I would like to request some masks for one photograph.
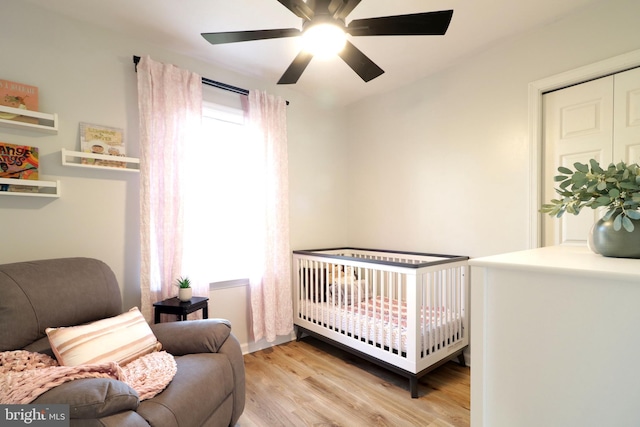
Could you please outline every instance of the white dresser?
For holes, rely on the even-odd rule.
[[[471,259],[471,413],[472,427],[535,427],[640,426],[640,260],[606,258],[592,253],[585,246],[554,246],[481,258]]]

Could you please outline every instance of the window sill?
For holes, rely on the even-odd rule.
[[[224,289],[240,287],[245,287],[249,286],[249,278],[242,278],[244,279],[239,279],[223,281],[216,282],[210,283],[210,291]]]

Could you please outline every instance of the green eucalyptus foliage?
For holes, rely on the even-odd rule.
[[[614,217],[614,229],[619,231],[622,227],[629,232],[634,231],[634,225],[632,221],[640,219],[640,166],[636,164],[627,165],[623,162],[616,164],[610,164],[607,169],[603,169],[596,160],[591,159],[588,165],[580,163],[574,163],[575,171],[562,166],[558,168],[559,175],[555,176],[554,181],[559,185],[555,190],[561,198],[551,200],[549,204],[543,204],[539,211],[559,218],[565,213],[578,215],[583,207],[595,208],[606,207],[607,211],[602,219],[607,220]]]

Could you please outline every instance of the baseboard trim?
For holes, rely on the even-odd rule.
[[[284,336],[278,336],[274,342],[268,342],[264,339],[257,342],[245,343],[241,345],[241,347],[243,354],[247,354],[262,350],[289,342],[295,340],[295,335],[293,331],[290,335]]]

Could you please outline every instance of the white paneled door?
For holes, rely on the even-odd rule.
[[[557,169],[561,165],[572,169],[575,162],[588,163],[591,158],[596,159],[604,168],[612,162],[640,162],[640,67],[623,72],[552,92],[543,95],[544,138],[543,191],[544,203],[558,196],[554,190],[555,184],[553,177],[558,174]],[[587,208],[577,216],[566,214],[559,220],[545,215],[543,223],[543,246],[562,244],[585,244],[590,229],[600,213]]]

